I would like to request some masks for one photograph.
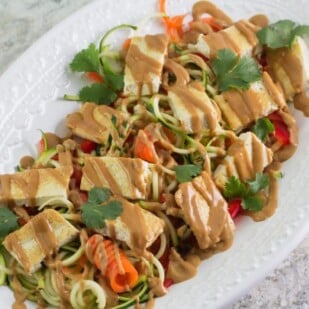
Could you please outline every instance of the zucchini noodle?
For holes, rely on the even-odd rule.
[[[22,157],[15,173],[0,175],[1,192],[0,227],[1,244],[0,253],[0,285],[8,284],[14,292],[16,300],[14,307],[22,308],[26,299],[36,301],[39,307],[48,306],[79,309],[98,308],[125,309],[149,301],[146,307],[151,307],[154,298],[166,294],[170,284],[190,279],[196,272],[197,262],[202,258],[227,249],[232,243],[235,227],[233,218],[244,213],[258,221],[269,215],[269,205],[277,199],[275,181],[279,176],[280,155],[296,149],[297,133],[296,123],[284,102],[284,94],[271,78],[272,68],[267,65],[267,73],[256,52],[263,48],[255,38],[255,25],[249,26],[252,20],[235,22],[213,5],[202,1],[193,6],[191,21],[185,21],[190,15],[167,16],[165,0],[160,0],[160,13],[143,19],[138,27],[128,24],[122,24],[107,31],[97,45],[93,43],[75,55],[70,64],[71,70],[87,78],[89,83],[82,88],[77,96],[65,95],[65,99],[82,102],[78,109],[66,116],[67,135],[63,137],[42,130],[37,155]],[[149,20],[161,18],[167,33],[141,36]],[[119,30],[129,30],[129,34],[119,50],[113,50],[107,40]],[[249,44],[236,50],[237,36],[243,36]],[[225,20],[221,20],[207,12],[209,8]],[[221,50],[216,49],[227,42],[228,47]],[[265,59],[269,60],[268,49],[264,49]],[[252,57],[246,56],[251,45]],[[235,32],[231,40],[223,39]],[[231,26],[240,31],[229,31]],[[215,44],[217,34],[220,44]]]
[[[96,308],[100,309],[104,309],[106,304],[106,296],[105,292],[101,286],[97,283],[95,281],[89,280],[83,280],[76,282],[73,286],[70,295],[70,301],[74,309],[89,308],[89,303],[86,303],[84,299],[84,294],[88,291],[92,293],[95,298],[95,300]]]
[[[160,247],[156,254],[155,255],[156,258],[159,259],[162,257],[166,249],[167,245],[167,239],[165,234],[163,233],[161,233],[160,236]]]

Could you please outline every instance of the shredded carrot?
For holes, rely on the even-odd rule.
[[[96,72],[88,72],[85,74],[88,79],[93,82],[101,83],[104,82],[104,81],[101,75],[100,75]]]
[[[131,42],[131,38],[127,38],[124,42],[122,46],[123,51],[124,50],[128,50]]]
[[[95,234],[88,239],[86,246],[86,252],[87,256],[103,274],[109,280],[112,290],[117,293],[121,293],[127,291],[135,286],[138,280],[138,273],[134,266],[123,251],[119,248],[117,244],[108,239],[104,239],[101,235]]]
[[[157,163],[159,159],[156,153],[156,151],[152,139],[151,141],[151,136],[144,130],[139,130],[135,143],[134,148],[134,156],[138,158],[142,159],[151,163]]]
[[[161,14],[165,15],[163,18],[166,27],[166,31],[171,41],[176,42],[180,42],[183,34],[183,23],[184,17],[187,15],[178,15],[173,17],[169,17],[167,16],[166,7],[166,1],[164,0],[160,0],[159,3],[159,10]]]
[[[215,32],[218,31],[222,30],[222,26],[216,22],[215,18],[211,17],[207,17],[200,20],[204,21],[203,22],[208,24]]]

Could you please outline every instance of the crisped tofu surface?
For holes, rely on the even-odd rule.
[[[219,117],[216,110],[214,106],[205,92],[190,86],[184,86],[182,87],[178,86],[176,87],[171,87],[168,92],[168,97],[171,108],[175,118],[179,120],[183,129],[188,133],[196,133],[202,130],[207,129],[214,131],[219,125]]]
[[[39,268],[42,261],[60,247],[71,240],[79,234],[78,230],[67,221],[56,211],[51,209],[47,209],[34,217],[22,227],[18,230],[8,235],[4,240],[3,244],[8,251],[23,267],[27,273],[32,273]]]
[[[243,181],[253,179],[257,173],[262,173],[265,167],[271,163],[273,158],[273,152],[263,144],[255,134],[250,132],[248,132],[240,135],[238,140],[233,143],[229,148],[226,156],[217,167],[214,173],[214,179],[217,186],[223,189],[226,183],[231,176],[234,176]]]
[[[146,199],[149,193],[151,178],[151,167],[152,165],[140,159],[134,158],[108,157],[87,157],[85,160],[85,164],[83,170],[83,174],[81,182],[81,189],[88,191],[94,187],[107,187],[115,194],[131,199]]]
[[[220,192],[215,185],[210,176],[207,172],[203,172],[200,176],[196,177],[190,182],[186,182],[179,185],[179,189],[176,191],[175,196],[176,202],[183,212],[185,222],[190,226],[197,240],[200,249],[206,249],[214,246],[223,240],[223,234],[226,224],[234,225],[230,219],[229,221],[229,214],[227,210],[227,204]]]
[[[126,60],[124,82],[124,91],[125,95],[136,95],[136,96],[153,94],[158,92],[161,81],[161,76],[164,60],[167,50],[168,39],[166,35],[162,34],[155,35],[147,35],[143,37],[133,37],[126,56]]]
[[[117,130],[114,128],[121,125],[125,121],[125,117],[123,113],[105,105],[98,105],[94,103],[86,103],[81,106],[80,110],[74,113],[67,116],[66,123],[67,127],[71,129],[74,134],[78,136],[95,142],[100,144],[104,144],[108,142],[109,136],[111,133],[111,137],[117,139]]]
[[[271,75],[274,79],[276,81],[280,83],[284,91],[287,100],[292,100],[296,93],[297,94],[306,91],[309,87],[309,49],[305,42],[301,37],[297,37],[293,43],[291,48],[282,48],[274,50],[267,50],[267,61],[270,71]]]
[[[143,250],[149,247],[157,238],[163,231],[164,225],[164,221],[156,216],[150,212],[141,208],[138,204],[131,203],[126,200],[122,198],[118,198],[114,199],[121,202],[123,211],[120,216],[113,220],[106,221],[106,228],[103,229],[103,234],[107,236],[114,237],[118,240],[125,242],[130,248],[138,250]]]
[[[199,52],[211,59],[215,57],[217,53],[220,49],[231,49],[236,53],[241,56],[246,55],[251,55],[254,48],[256,48],[258,42],[255,33],[259,28],[248,21],[242,20],[225,29],[218,32],[214,32],[206,35],[200,35],[196,44],[189,46],[191,50]]]
[[[0,181],[1,185],[0,192],[0,204],[11,205],[18,205],[39,206],[51,200],[62,199],[67,199],[67,192],[72,169],[69,165],[57,168],[32,169],[14,174],[6,174],[0,176]]]
[[[252,83],[248,90],[232,90],[226,91],[219,95],[215,96],[215,100],[222,113],[222,116],[226,123],[227,127],[237,132],[245,128],[252,123],[260,118],[268,115],[274,111],[285,106],[286,105],[283,94],[273,82],[269,75],[264,71],[262,80]]]

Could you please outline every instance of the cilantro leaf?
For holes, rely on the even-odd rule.
[[[106,188],[101,188],[95,187],[91,189],[88,196],[88,202],[93,203],[97,203],[97,204],[105,202],[109,199],[111,195],[111,191],[110,190]]]
[[[124,85],[124,75],[119,73],[108,72],[107,74],[105,71],[105,80],[109,87],[116,91],[119,91],[123,89]]]
[[[119,201],[111,200],[113,201],[108,201],[111,195],[111,191],[106,188],[99,188],[95,187],[90,190],[88,197],[88,201],[82,206],[81,211],[81,215],[82,221],[87,227],[94,228],[101,228],[105,227],[105,220],[113,220],[117,218],[121,214],[122,210],[122,205]]]
[[[242,200],[241,205],[243,209],[253,211],[259,211],[263,208],[263,204],[262,199],[256,196],[247,196],[249,197],[244,197]]]
[[[82,221],[86,226],[91,228],[98,229],[105,227],[105,220],[113,220],[115,219],[121,214],[122,210],[122,206],[120,202],[118,201],[112,201],[104,205],[88,202],[83,205],[81,210],[82,212]]]
[[[263,207],[263,202],[261,198],[255,194],[266,188],[269,184],[269,176],[261,173],[257,173],[255,179],[243,182],[234,176],[230,177],[228,181],[225,186],[223,194],[228,200],[235,198],[241,198],[241,204],[242,208],[247,210],[254,211],[260,211]]]
[[[269,179],[268,175],[260,173],[257,173],[255,179],[251,181],[247,181],[247,183],[249,186],[249,192],[252,193],[256,193],[262,190],[268,186],[269,184]]]
[[[197,176],[201,173],[202,169],[202,167],[198,165],[190,164],[187,164],[183,165],[179,165],[174,167],[173,169],[176,173],[176,178],[179,183],[187,182],[192,180],[193,177]]]
[[[309,35],[309,26],[305,25],[301,25],[297,26],[296,23],[290,20],[281,20],[269,25],[263,28],[257,32],[257,36],[261,44],[265,45],[272,49],[275,49],[283,47],[291,47],[293,43],[296,36],[300,36]]]
[[[223,194],[226,198],[231,199],[237,197],[242,197],[246,195],[247,190],[246,185],[237,178],[235,176],[231,176],[225,186]]]
[[[70,65],[71,70],[77,72],[95,72],[99,73],[100,64],[99,61],[99,52],[95,45],[96,44],[91,43],[88,47],[87,49],[83,49],[83,50],[76,54]]]
[[[262,118],[257,121],[252,130],[259,139],[264,142],[266,139],[269,133],[272,133],[274,130],[274,126],[272,122],[267,118]]]
[[[220,91],[226,91],[230,89],[248,89],[251,83],[256,81],[261,78],[261,74],[258,66],[254,59],[249,57],[238,57],[232,50],[228,49],[222,49],[218,51],[216,58],[212,62],[212,67],[217,77],[218,82]]]
[[[95,83],[93,84],[85,87],[80,90],[79,95],[79,99],[84,102],[93,102],[99,104],[110,105],[117,98],[117,94],[112,90],[105,85],[106,84],[99,83]]]
[[[0,208],[0,238],[4,237],[13,231],[17,229],[18,229],[19,226],[17,222],[18,217],[9,209],[7,208]]]

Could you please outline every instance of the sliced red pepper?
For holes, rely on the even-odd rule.
[[[75,180],[75,183],[78,188],[81,182],[82,174],[82,172],[81,168],[79,168],[75,166],[73,168],[73,172],[71,178]]]
[[[276,139],[283,145],[291,144],[290,143],[290,133],[288,127],[284,122],[282,118],[278,112],[274,112],[267,117],[270,119],[274,126],[274,132],[273,134]]]
[[[273,121],[274,127],[275,127],[274,134],[275,138],[283,145],[291,144],[290,143],[290,133],[287,126],[284,122],[280,121]]]
[[[96,149],[96,145],[98,145],[94,142],[89,140],[85,140],[81,143],[80,147],[81,146],[82,151],[86,153],[90,153],[94,150]]]
[[[233,219],[239,214],[242,208],[241,205],[241,201],[243,201],[239,198],[237,198],[230,200],[228,203],[228,210],[230,214]]]
[[[40,154],[45,151],[45,143],[43,138],[41,138],[38,144],[38,153]]]
[[[174,280],[170,278],[166,278],[163,283],[163,284],[165,288],[169,288],[170,286],[174,284]]]
[[[100,83],[104,82],[104,80],[101,75],[96,72],[88,72],[85,74],[88,79],[93,82]]]

